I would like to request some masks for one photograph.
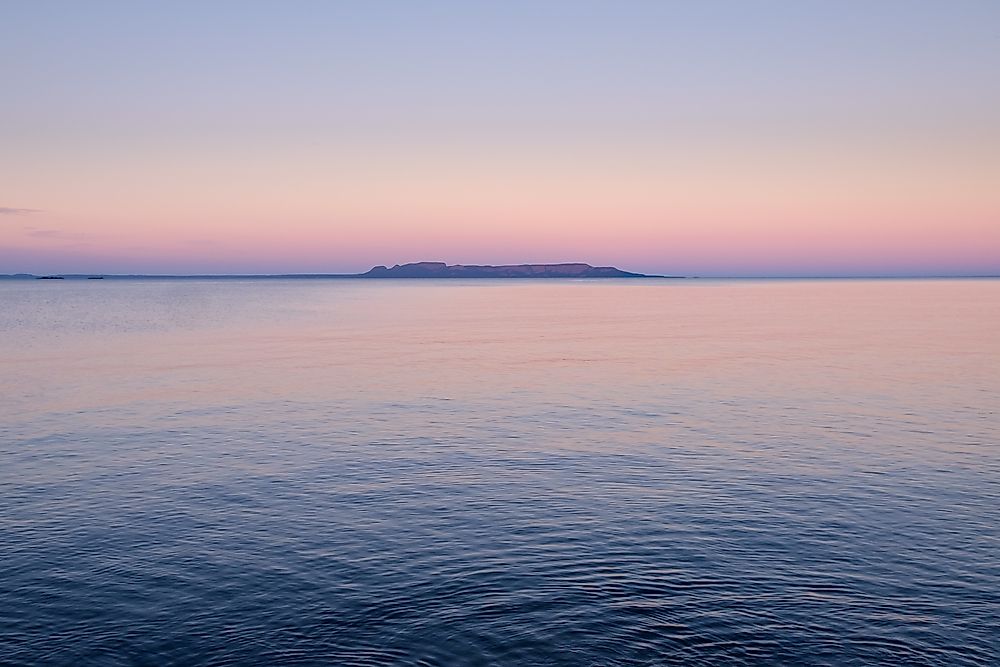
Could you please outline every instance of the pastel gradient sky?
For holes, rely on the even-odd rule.
[[[1000,274],[1000,3],[993,0],[738,1],[538,0],[527,2],[343,1],[0,2],[0,272],[187,273],[347,272],[414,260],[478,263],[581,261],[643,271],[703,275]]]

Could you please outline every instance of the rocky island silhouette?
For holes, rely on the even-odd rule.
[[[660,277],[625,271],[611,266],[597,267],[584,263],[531,264],[505,265],[449,265],[443,262],[416,262],[388,267],[379,265],[358,276],[365,278],[635,278]]]
[[[269,278],[278,279],[371,279],[394,278],[402,279],[441,278],[501,278],[657,278],[680,277],[645,274],[626,271],[610,266],[595,266],[585,263],[566,263],[499,265],[450,265],[443,262],[425,262],[395,264],[391,267],[379,265],[364,273],[346,274],[190,274],[183,275],[147,274],[62,274],[42,275],[24,274],[0,275],[0,279],[85,279],[98,280],[106,278],[117,279],[263,279]]]

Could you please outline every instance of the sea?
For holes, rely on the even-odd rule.
[[[530,666],[691,665],[1000,665],[1000,280],[458,280],[109,279],[0,281],[0,665],[503,665]]]

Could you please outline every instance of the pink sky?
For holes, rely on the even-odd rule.
[[[447,3],[431,14],[400,4],[377,11],[359,4],[291,12],[264,3],[233,12],[194,3],[169,9],[122,5],[93,10],[71,4],[58,14],[24,6],[11,11],[0,57],[0,84],[11,93],[0,107],[0,272],[252,273],[353,272],[377,265],[422,260],[473,263],[581,261],[649,272],[692,275],[1000,274],[1000,48],[994,34],[1000,11],[989,3],[934,7],[888,2],[878,12],[805,2],[802,7],[639,3],[626,12],[612,3],[478,7]]]

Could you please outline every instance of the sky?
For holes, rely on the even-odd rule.
[[[455,1],[101,1],[0,1],[0,273],[298,273],[363,271],[374,265],[426,260],[453,263],[587,262],[646,272],[712,276],[1000,274],[1000,3],[993,0],[673,1],[612,0]]]

